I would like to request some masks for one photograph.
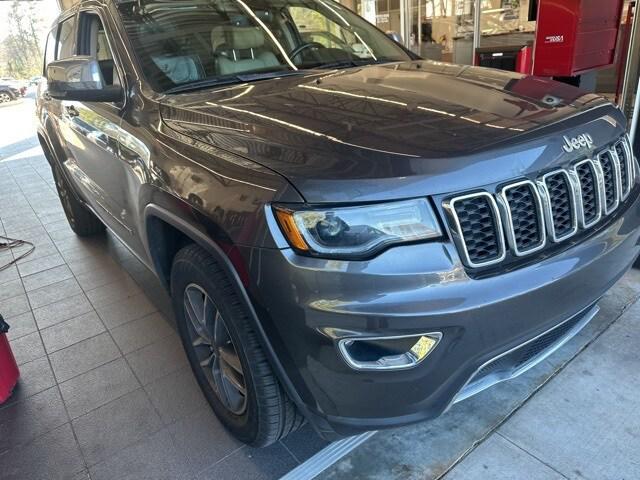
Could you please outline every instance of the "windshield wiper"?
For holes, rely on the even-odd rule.
[[[392,59],[381,58],[376,60],[371,59],[367,60],[344,60],[338,61],[319,64],[310,68],[315,69],[327,69],[340,68],[357,67],[371,65],[381,64],[398,61],[400,61]]]
[[[294,75],[307,74],[307,72],[300,70],[289,70],[283,71],[241,74],[219,78],[206,79],[176,86],[166,90],[164,93],[168,94],[192,91],[224,85],[240,83],[246,83]]]

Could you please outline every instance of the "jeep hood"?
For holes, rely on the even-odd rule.
[[[328,71],[306,71],[297,75],[188,93],[168,95],[162,100],[162,118],[167,127],[187,136],[237,154],[275,171],[287,178],[309,202],[365,201],[449,192],[500,181],[561,161],[563,134],[590,133],[598,146],[610,139],[622,120],[604,99],[561,83],[496,70],[419,61]]]

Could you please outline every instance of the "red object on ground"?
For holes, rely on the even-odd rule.
[[[19,370],[7,338],[6,334],[9,328],[0,315],[0,404],[4,403],[11,395],[17,383],[19,376]]]
[[[543,76],[576,76],[591,70],[609,67],[615,63],[615,55],[623,4],[623,0],[539,0],[533,69],[533,74]]]

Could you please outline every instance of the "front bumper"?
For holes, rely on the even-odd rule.
[[[586,318],[597,300],[625,273],[639,253],[640,202],[635,192],[621,216],[592,236],[558,254],[513,271],[481,279],[473,279],[468,276],[452,244],[426,243],[393,248],[371,260],[353,262],[302,257],[289,249],[246,249],[243,253],[249,269],[249,294],[267,337],[308,417],[319,432],[327,437],[402,425],[439,416],[454,401],[466,397],[481,368],[493,359],[573,318]],[[337,339],[342,335],[393,336],[418,334],[437,331],[443,335],[439,344],[426,360],[414,368],[398,371],[357,371],[348,366],[336,349]],[[511,375],[501,372],[501,380]]]

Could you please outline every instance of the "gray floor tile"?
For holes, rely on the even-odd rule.
[[[164,318],[160,313],[155,313],[130,322],[115,328],[111,331],[114,339],[124,354],[126,354],[152,343],[165,337],[176,334]]]
[[[112,362],[99,367],[60,384],[60,389],[71,418],[76,418],[101,406],[138,388],[139,384],[124,359],[121,358]]]
[[[47,230],[51,239],[55,242],[61,240],[72,237],[74,237],[77,235],[69,227],[57,229],[53,231]]]
[[[21,276],[24,277],[65,264],[64,263],[64,259],[57,253],[34,260],[27,259],[18,263],[18,269]]]
[[[93,255],[77,259],[67,260],[67,264],[74,273],[77,276],[88,272],[105,268],[111,268],[119,266],[115,261],[105,254],[100,255]]]
[[[90,312],[57,324],[40,331],[47,352],[51,354],[56,351],[67,347],[105,331],[104,326],[95,312]]]
[[[121,451],[117,454],[103,462],[91,467],[91,476],[93,480],[176,480],[188,478],[189,466],[185,459],[177,454],[176,448],[169,433],[165,430],[159,432],[144,440]]]
[[[1,271],[0,272],[0,285],[14,280],[19,280],[20,278],[17,267],[14,265],[10,267]]]
[[[141,293],[142,292],[132,279],[127,278],[127,280],[109,284],[90,290],[86,292],[87,296],[94,307],[98,308],[115,302],[118,302]]]
[[[58,351],[50,355],[50,360],[58,382],[62,382],[119,358],[121,356],[120,352],[108,333],[105,332],[94,337],[84,340],[69,347]]]
[[[45,229],[48,233],[59,231],[72,231],[66,218],[63,218],[55,221],[51,221],[46,224],[43,224]]]
[[[192,474],[196,474],[201,471],[210,467],[225,457],[243,446],[240,442],[233,437],[221,424],[209,406],[207,406],[169,426],[169,430],[174,439],[176,449],[182,457],[188,460]]]
[[[8,282],[0,283],[0,302],[16,296],[21,295],[25,293],[21,279],[16,279]],[[0,266],[5,263],[1,257],[0,259]]]
[[[303,462],[330,444],[328,442],[319,437],[310,424],[306,424],[300,429],[284,438],[282,442],[286,447],[299,462]]]
[[[56,267],[23,277],[24,288],[27,292],[69,279],[73,277],[71,270],[65,265]]]
[[[50,304],[43,307],[37,308],[33,311],[36,321],[40,329],[44,329],[51,326],[86,313],[90,312],[94,309],[84,294],[85,293],[81,293]]]
[[[564,480],[564,477],[546,465],[495,433],[473,451],[469,455],[444,477],[444,480],[483,480],[487,479],[498,480]]]
[[[144,387],[154,405],[159,412],[165,424],[169,424],[183,417],[204,407],[208,404],[197,383],[190,368],[185,368],[161,378]]]
[[[167,337],[131,353],[126,356],[128,362],[136,375],[143,385],[145,385],[157,379],[184,368],[188,366],[187,358],[180,341],[177,335],[171,335]]]
[[[76,279],[85,292],[116,282],[126,282],[131,280],[129,275],[120,267],[117,264],[112,266],[104,266],[98,269],[94,269],[80,274],[76,273]]]
[[[499,432],[510,440],[567,476],[603,479],[640,478],[640,465],[638,453],[640,449],[640,419],[637,393],[640,389],[640,377],[636,374],[640,369],[640,358],[637,347],[640,340],[640,331],[637,327],[637,320],[640,316],[640,303],[636,303],[606,332],[552,380],[500,428]]]
[[[57,388],[51,388],[18,402],[0,408],[0,453],[9,450],[28,442],[69,421]]]
[[[58,249],[67,262],[72,262],[80,259],[98,257],[108,258],[108,254],[104,250],[104,243],[91,238],[71,237],[55,244]]]
[[[4,317],[8,319],[26,312],[30,311],[29,303],[26,295],[20,295],[12,297],[6,300],[0,301],[0,311]]]
[[[45,227],[47,224],[61,222],[67,222],[66,217],[62,208],[57,208],[53,207],[55,208],[44,209],[36,211],[37,215]]]
[[[83,470],[84,464],[81,453],[76,442],[70,424],[65,424],[42,436],[30,444],[15,448],[0,457],[0,480],[47,480],[76,478],[75,474]]]
[[[77,259],[89,256],[100,249],[96,247],[94,240],[91,238],[85,238],[72,236],[67,238],[59,240],[54,243],[65,260],[68,261],[72,259]]]
[[[38,332],[36,332],[14,339],[13,340],[9,334],[9,342],[18,365],[37,359],[45,355],[45,350]]]
[[[26,227],[35,227],[40,225],[39,219],[33,213],[33,217],[26,217],[26,216],[18,218],[3,219],[3,222],[5,229],[6,234],[8,237],[19,238],[19,232]]]
[[[281,444],[277,443],[269,447],[262,449],[253,449],[246,446],[235,452],[210,468],[198,474],[199,479],[219,480],[229,478],[236,480],[252,480],[277,479],[295,467],[297,463]]]
[[[16,402],[32,396],[56,385],[56,381],[47,358],[48,357],[44,356],[37,359],[20,365],[20,377],[16,387],[13,392],[12,396],[8,399],[7,404]]]
[[[25,313],[9,318],[5,318],[6,322],[10,325],[10,338],[15,339],[20,338],[20,337],[37,331],[37,327],[32,312],[26,312]]]
[[[83,292],[75,279],[71,278],[30,292],[27,294],[29,298],[32,308],[36,309],[78,294]]]
[[[162,423],[143,390],[139,389],[126,395],[79,418],[72,422],[81,448],[89,465],[93,465],[110,457],[130,445],[145,438],[150,434],[162,428]]]
[[[96,310],[108,329],[112,329],[116,327],[148,315],[155,312],[156,308],[148,299],[145,294],[141,293],[118,302],[99,307]]]

